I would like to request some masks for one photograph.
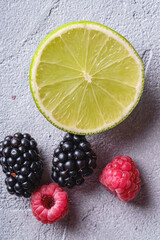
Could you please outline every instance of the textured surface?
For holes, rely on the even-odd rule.
[[[160,139],[160,92],[159,88],[160,76],[159,58],[160,54],[160,38],[159,33],[160,17],[160,7],[159,0],[107,0],[92,1],[80,0],[46,0],[42,1],[38,0],[33,1],[25,0],[0,0],[1,19],[0,24],[0,83],[1,87],[0,94],[0,134],[1,138],[18,130],[31,133],[38,141],[45,163],[45,173],[43,177],[43,183],[51,182],[50,173],[51,153],[64,134],[63,132],[54,127],[40,114],[35,105],[30,92],[28,78],[29,68],[32,56],[43,37],[58,26],[68,22],[79,20],[87,20],[99,22],[112,28],[124,35],[133,45],[143,59],[146,70],[146,81],[144,93],[141,101],[134,111],[122,124],[107,132],[88,137],[98,157],[98,167],[94,174],[86,181],[82,188],[68,191],[70,199],[70,212],[66,217],[53,225],[43,225],[34,218],[31,212],[29,200],[15,198],[7,193],[4,184],[4,174],[0,173],[0,240],[41,240],[45,239],[78,240],[84,239],[95,240],[123,240],[127,239],[156,240],[160,239],[160,183],[160,163],[159,159],[160,153],[159,143]],[[103,167],[115,156],[120,154],[129,155],[135,160],[141,173],[142,181],[142,190],[136,199],[129,203],[122,203],[103,188],[98,181],[98,177]]]

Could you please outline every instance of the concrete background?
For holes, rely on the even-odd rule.
[[[145,90],[141,101],[135,110],[123,123],[111,130],[88,138],[98,156],[98,167],[95,172],[81,188],[68,191],[70,200],[70,212],[65,218],[52,225],[43,225],[34,218],[31,211],[29,199],[18,198],[7,193],[4,183],[5,175],[0,171],[0,240],[42,240],[46,239],[63,240],[123,240],[128,239],[133,240],[160,240],[160,149],[159,145],[160,139],[160,91],[159,87],[160,77],[160,68],[159,64],[160,48],[160,0],[67,0],[33,0],[0,0],[0,109],[0,140],[9,134],[13,134],[17,131],[29,132],[37,139],[42,152],[45,163],[45,170],[42,183],[50,183],[50,164],[52,156],[50,154],[61,139],[64,133],[53,126],[40,114],[35,105],[30,92],[28,75],[31,59],[41,40],[52,30],[65,23],[80,20],[88,20],[97,22],[107,25],[122,34],[131,42],[142,58],[145,64],[146,74]],[[115,156],[120,154],[129,155],[134,159],[140,171],[142,179],[142,186],[140,194],[131,203],[122,203],[103,188],[98,181],[98,176],[105,165]]]

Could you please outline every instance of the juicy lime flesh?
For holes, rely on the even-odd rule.
[[[62,31],[60,35],[52,34],[46,44],[42,45],[41,49],[38,54],[37,60],[34,60],[33,65],[34,71],[31,70],[31,82],[34,96],[43,114],[54,124],[69,131],[86,134],[96,132],[110,127],[127,115],[137,100],[142,88],[142,64],[129,45],[117,40],[117,37],[114,38],[114,34],[108,35],[104,32],[93,28],[95,27],[87,28],[86,25],[80,26],[78,24],[76,28],[69,27],[67,31]]]

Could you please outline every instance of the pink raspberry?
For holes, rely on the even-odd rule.
[[[106,166],[103,170],[99,178],[99,180],[107,189],[109,191],[117,196],[119,200],[127,202],[128,201],[134,198],[139,191],[140,189],[141,181],[139,176],[139,172],[134,162],[130,157],[126,156],[117,156],[108,164]]]
[[[42,186],[35,191],[32,196],[31,203],[32,211],[34,215],[37,219],[38,220],[45,224],[48,223],[52,224],[53,223],[64,217],[68,212],[69,208],[68,198],[67,193],[60,188],[57,184],[53,183],[50,183],[52,184]]]

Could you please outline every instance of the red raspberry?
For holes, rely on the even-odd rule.
[[[53,223],[64,217],[68,212],[69,208],[68,198],[67,193],[60,188],[57,184],[53,183],[50,183],[52,184],[42,186],[35,191],[32,196],[31,203],[32,211],[34,215],[37,219],[38,220],[45,224],[48,223],[52,224]]]
[[[107,164],[105,168],[103,170],[99,178],[99,180],[103,185],[107,187],[107,190],[114,194],[118,197],[119,200],[127,202],[128,201],[134,198],[139,191],[140,189],[141,181],[139,176],[139,172],[135,164],[131,158],[127,156],[118,156],[113,159],[111,163]]]

